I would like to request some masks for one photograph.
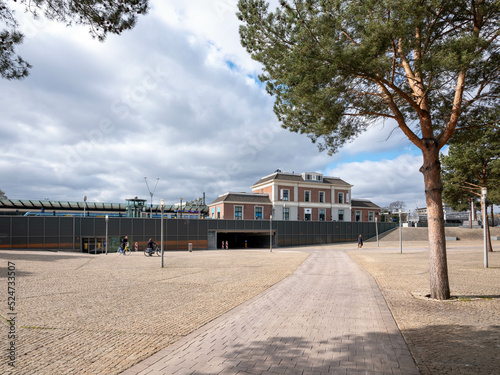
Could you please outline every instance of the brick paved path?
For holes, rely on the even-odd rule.
[[[293,275],[254,298],[241,305],[126,371],[122,375],[142,374],[163,374],[167,375],[248,374],[266,375],[277,374],[420,374],[373,278],[356,263],[342,250],[324,248],[317,250],[310,249],[311,255]]]

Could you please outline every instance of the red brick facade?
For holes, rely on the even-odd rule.
[[[272,212],[273,220],[308,221],[354,221],[358,220],[364,222],[373,221],[380,215],[380,207],[367,200],[351,200],[351,185],[337,177],[325,177],[318,173],[305,173],[301,174],[289,173],[283,173],[278,171],[273,174],[265,177],[252,186],[252,193],[227,193],[222,195],[209,205],[209,217],[216,219],[269,220]],[[260,209],[256,215],[256,207]],[[355,213],[359,213],[358,218]]]
[[[230,193],[225,193],[209,205],[209,217],[215,219],[226,219],[231,220],[235,219],[248,220],[258,220],[269,219],[271,212],[271,203],[267,194]]]

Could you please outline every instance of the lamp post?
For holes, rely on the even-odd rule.
[[[402,230],[401,215],[402,211],[400,207],[399,212],[399,234],[400,250],[401,255],[402,253]]]
[[[377,243],[377,247],[379,247],[379,243],[378,228],[378,217],[375,217],[375,225],[376,231]]]
[[[178,199],[180,199],[180,208],[179,213],[181,219],[182,217],[182,202],[183,198],[182,197]]]
[[[163,239],[164,241],[163,226],[164,200],[165,199],[161,199],[161,204],[160,202],[161,210],[161,268],[164,268],[164,244]]]
[[[86,206],[87,196],[85,196],[83,197],[84,205],[84,215],[83,215],[85,218],[86,214]]]
[[[484,248],[484,268],[488,268],[488,259],[487,238],[487,211],[486,207],[487,189],[486,187],[482,187],[481,190],[482,209],[483,225]]]
[[[272,213],[270,216],[270,252],[272,252]]]
[[[156,178],[156,183],[154,188],[152,192],[150,189],[147,181],[147,177],[144,177],[151,199],[150,210],[150,219],[152,216],[152,206],[153,196],[157,186],[159,179],[160,178]]]
[[[105,215],[106,230],[105,245],[106,250],[105,250],[106,252],[106,256],[108,253],[108,227],[109,215]]]

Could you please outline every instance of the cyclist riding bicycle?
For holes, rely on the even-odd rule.
[[[154,255],[155,251],[157,251],[157,246],[155,242],[154,242],[151,237],[148,242],[147,247],[145,251],[145,256],[146,254],[150,256]]]
[[[123,253],[128,245],[128,236],[125,236],[121,238],[121,250]]]
[[[161,251],[156,243],[150,238],[148,242],[147,246],[144,250],[144,255],[146,256],[150,256],[150,257],[156,254],[157,256],[161,256]]]
[[[154,241],[153,242],[152,238],[149,238],[148,245],[147,243],[147,248],[152,250],[156,247],[153,245],[156,245]]]

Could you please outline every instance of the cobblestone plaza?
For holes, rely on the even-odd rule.
[[[298,277],[309,269],[313,278],[323,274],[325,280],[348,274],[341,264],[352,257],[372,274],[401,332],[421,374],[461,373],[466,374],[493,374],[500,366],[498,354],[500,317],[500,252],[490,253],[490,268],[483,269],[481,243],[461,241],[448,246],[451,292],[457,299],[444,302],[426,300],[424,296],[428,287],[428,252],[425,243],[415,242],[405,244],[404,253],[399,255],[398,243],[382,241],[379,249],[374,242],[367,242],[363,250],[354,250],[354,243],[281,249],[271,252],[263,250],[168,252],[163,270],[158,257],[146,257],[141,253],[133,253],[129,256],[111,254],[94,255],[62,252],[0,251],[0,279],[6,284],[0,300],[2,320],[0,335],[5,346],[9,335],[7,279],[8,265],[15,264],[16,321],[15,368],[8,366],[8,346],[4,351],[0,372],[10,374],[118,374],[183,340],[203,335],[203,329],[219,319],[229,319],[250,302],[258,304],[260,299],[289,284],[290,276]],[[310,293],[315,312],[301,319],[301,325],[324,324],[329,327],[340,322],[344,328],[349,324],[349,314],[343,314],[347,320],[339,320],[331,312],[345,299],[346,309],[366,311],[361,298],[355,305],[343,288],[359,285],[361,279],[351,275],[348,283],[337,279],[337,297],[325,299],[327,295],[318,286],[301,293],[303,299]],[[367,367],[365,357],[361,363],[347,361],[338,365],[336,373],[387,373],[379,367]],[[289,301],[290,311],[275,310],[277,321],[291,319],[300,304]],[[206,374],[238,373],[233,370],[198,372],[194,362],[190,373]],[[236,337],[243,336],[244,328],[235,323]],[[267,373],[262,365],[247,373]],[[401,373],[405,362],[390,364]],[[331,373],[332,363],[317,373]],[[337,340],[349,340],[349,336],[338,334]],[[325,262],[324,272],[314,267]],[[303,337],[302,342],[314,341],[314,337]],[[266,332],[271,338],[276,332]]]

